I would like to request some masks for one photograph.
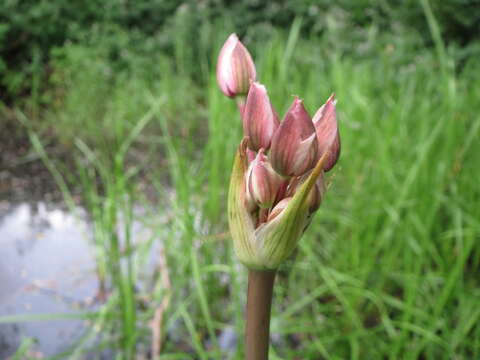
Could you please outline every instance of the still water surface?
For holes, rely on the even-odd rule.
[[[99,283],[96,275],[93,249],[88,240],[89,226],[80,210],[80,215],[74,216],[57,206],[48,206],[44,203],[31,204],[23,203],[14,205],[0,201],[0,316],[13,315],[77,313],[92,308],[93,300],[98,290]],[[4,359],[13,354],[25,337],[35,338],[37,342],[32,349],[39,355],[53,355],[65,350],[84,333],[88,325],[84,320],[70,319],[60,319],[43,321],[22,321],[7,323],[0,323],[0,359]]]
[[[74,215],[60,206],[50,205],[40,202],[34,204],[24,203],[14,204],[0,201],[0,360],[8,359],[26,338],[36,339],[31,349],[30,358],[56,355],[67,350],[89,330],[91,326],[88,321],[77,319],[67,319],[61,315],[97,310],[101,304],[96,300],[99,293],[99,282],[96,271],[95,253],[92,243],[92,226],[87,219],[85,211],[77,208]],[[158,266],[158,254],[161,246],[152,229],[135,219],[131,225],[134,245],[146,246],[145,256],[133,256],[138,266],[136,289],[142,292],[150,292],[155,282],[153,275]],[[237,342],[237,335],[234,328],[229,326],[220,332],[217,339],[221,349],[232,355]],[[112,352],[105,351],[101,354],[95,354],[95,359],[113,359]],[[173,343],[180,336],[173,325],[168,331]],[[141,219],[145,208],[134,208],[134,212]],[[39,314],[48,315],[42,320],[27,318]],[[8,322],[2,321],[5,316],[11,317]],[[55,314],[56,319],[52,319],[48,314]],[[124,240],[120,233],[120,243]]]

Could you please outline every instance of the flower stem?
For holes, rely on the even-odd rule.
[[[269,338],[269,332],[271,308],[274,281],[276,272],[272,271],[249,270],[247,303],[246,318],[246,331],[245,335],[246,349],[246,360],[268,360]]]

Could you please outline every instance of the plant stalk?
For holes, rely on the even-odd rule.
[[[269,271],[249,270],[248,283],[247,305],[246,314],[246,331],[245,335],[246,351],[246,360],[267,360],[269,347],[269,334],[271,307],[274,281],[276,273],[275,271]]]

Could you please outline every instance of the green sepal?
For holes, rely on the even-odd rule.
[[[230,184],[228,200],[228,212],[230,231],[233,239],[235,252],[240,261],[249,268],[262,270],[269,269],[275,269],[292,254],[310,220],[309,203],[309,194],[323,170],[323,165],[326,159],[326,152],[320,159],[307,179],[297,191],[287,206],[277,217],[255,229],[253,220],[245,205],[245,173],[248,166],[246,155],[246,141],[244,140],[239,147],[235,159]]]
[[[245,202],[246,191],[245,190],[245,174],[248,166],[248,162],[246,156],[246,141],[244,138],[238,149],[235,158],[230,181],[228,200],[228,216],[230,232],[233,239],[235,253],[241,262],[248,267],[253,268],[257,268],[256,253],[255,249],[253,248],[255,232],[253,221],[246,207]]]

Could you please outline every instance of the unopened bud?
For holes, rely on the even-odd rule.
[[[225,95],[229,97],[234,97],[238,95],[246,95],[248,91],[251,81],[255,81],[256,75],[256,71],[254,63],[248,51],[238,38],[236,34],[231,34],[223,46],[218,57],[217,70],[217,81],[220,88]]]
[[[324,171],[328,171],[334,167],[339,158],[341,146],[340,143],[340,138],[336,116],[336,101],[333,94],[332,94],[324,105],[321,106],[313,117],[313,121],[317,135],[319,156],[323,155],[328,150],[328,155],[324,167]]]
[[[270,156],[273,168],[280,174],[284,176],[298,176],[302,175],[315,166],[317,159],[318,144],[314,125],[301,100],[296,98],[286,114],[284,119],[274,134],[271,145]]]
[[[270,212],[268,216],[267,221],[268,222],[272,220],[280,214],[287,206],[290,201],[291,201],[292,197],[289,197],[282,199]]]
[[[318,178],[316,182],[314,187],[312,188],[309,200],[310,201],[310,205],[309,209],[310,213],[313,213],[318,210],[323,200],[324,195],[326,191],[326,188],[325,179],[322,172]]]
[[[250,149],[257,151],[261,148],[268,150],[270,146],[271,140],[275,131],[279,125],[279,121],[278,116],[270,102],[265,86],[255,82],[251,84],[248,94],[245,106],[243,110],[243,116],[244,130],[245,134],[249,139],[248,145]]]
[[[260,149],[254,161],[251,163],[247,172],[247,191],[249,195],[260,207],[265,208],[271,207],[276,198],[277,193],[283,182],[283,178],[274,171],[269,162],[267,157],[264,154],[264,150]]]
[[[246,149],[246,155],[248,163],[249,164],[254,160],[256,156],[256,152],[252,150],[248,149],[248,146]],[[246,139],[246,143],[248,144],[248,138],[244,138]]]
[[[324,178],[324,172],[322,171],[319,175],[314,185],[310,191],[308,195],[307,201],[309,205],[309,212],[314,213],[320,207],[326,188]],[[294,196],[299,189],[308,178],[311,172],[308,173],[300,177],[293,178],[289,185],[286,195],[290,197]]]
[[[253,198],[249,190],[248,189],[248,183],[246,183],[245,196],[245,206],[247,210],[251,213],[255,211],[258,207],[256,202]]]

